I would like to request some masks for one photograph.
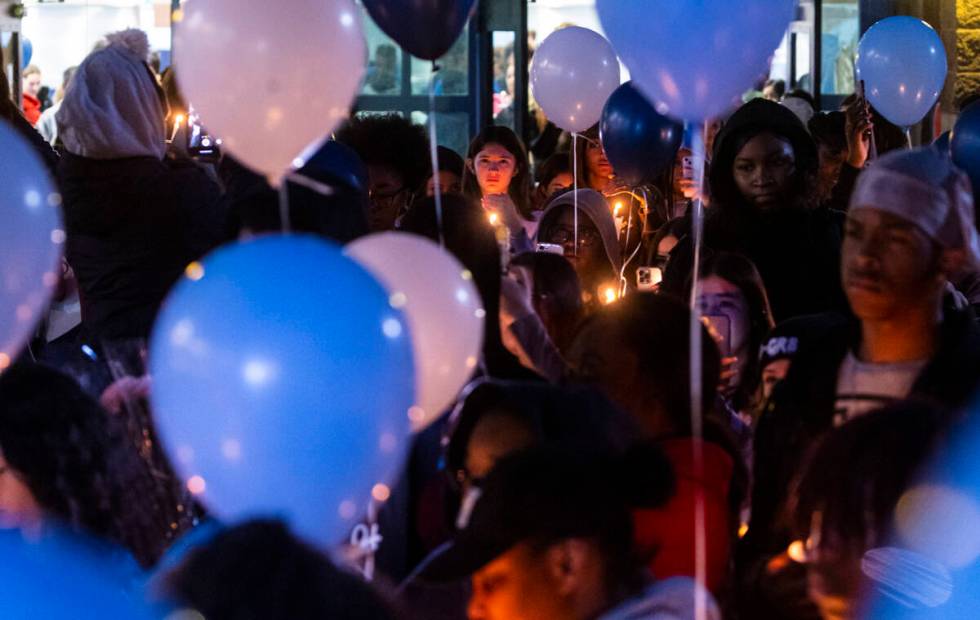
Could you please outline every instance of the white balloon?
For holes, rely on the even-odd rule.
[[[61,200],[41,160],[29,144],[8,123],[0,122],[0,229],[0,348],[0,372],[9,366],[27,343],[50,299],[52,291],[61,278],[61,258],[66,236],[60,210]]]
[[[534,55],[530,69],[531,88],[535,99],[549,119],[561,128],[571,132],[581,132],[591,127],[599,121],[603,107],[611,94],[620,84],[620,67],[614,50],[607,40],[594,31],[579,27],[566,27],[554,32],[543,41]]]
[[[243,163],[278,182],[291,166],[301,167],[303,154],[329,135],[347,115],[363,77],[366,55],[360,15],[352,0],[291,0],[287,2],[242,2],[238,0],[196,0],[186,3],[175,31],[175,64],[182,93],[199,114],[207,129],[221,139],[224,147]]]
[[[470,273],[449,253],[428,239],[411,234],[388,232],[368,236],[353,242],[345,248],[345,253],[374,275],[389,292],[391,305],[402,309],[408,321],[412,337],[416,371],[416,406],[410,415],[414,430],[421,430],[436,420],[439,415],[455,401],[459,392],[473,375],[481,352],[485,313],[481,298]]]

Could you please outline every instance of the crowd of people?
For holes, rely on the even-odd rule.
[[[889,544],[899,499],[959,423],[980,382],[980,245],[970,182],[945,153],[928,146],[910,149],[864,99],[853,97],[838,111],[811,111],[806,122],[774,84],[709,128],[705,162],[684,146],[664,174],[638,187],[620,183],[596,128],[577,135],[575,152],[530,150],[508,127],[487,126],[463,155],[439,146],[434,171],[426,130],[399,115],[354,116],[297,173],[281,192],[226,154],[218,160],[193,158],[185,139],[187,113],[171,71],[160,77],[150,65],[145,34],[129,31],[111,35],[66,76],[51,113],[41,113],[34,70],[25,71],[25,113],[0,88],[0,116],[34,146],[62,194],[67,237],[62,276],[50,309],[23,356],[0,376],[0,516],[5,526],[36,530],[52,523],[114,543],[138,571],[155,571],[152,594],[213,619],[282,617],[612,620],[651,618],[855,618],[879,584],[861,566],[866,554]],[[398,481],[376,515],[380,533],[372,582],[299,539],[281,522],[217,523],[181,483],[155,436],[144,344],[166,294],[188,265],[224,243],[281,231],[286,216],[293,233],[317,235],[340,244],[371,233],[396,230],[440,241],[472,274],[487,312],[481,364],[455,405],[416,437]],[[691,303],[703,317],[699,351],[691,347]],[[704,204],[703,238],[695,240],[694,201]],[[692,391],[691,358],[696,352],[701,368]],[[693,172],[702,162],[708,171],[702,188]]]

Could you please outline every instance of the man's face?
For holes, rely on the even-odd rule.
[[[763,209],[779,205],[788,192],[795,172],[795,156],[792,145],[785,139],[768,132],[764,132],[750,139],[738,153],[733,165],[733,175],[737,188],[747,201]]]
[[[369,222],[372,232],[380,232],[393,229],[397,218],[401,211],[407,204],[409,193],[400,174],[388,166],[378,165],[368,165],[369,181]]]
[[[32,73],[32,74],[25,76],[22,81],[22,88],[23,92],[36,98],[42,85],[41,80],[41,75],[38,73]]]
[[[853,312],[861,319],[883,319],[893,317],[909,308],[917,308],[925,304],[936,305],[945,279],[937,264],[938,249],[921,229],[905,220],[889,213],[874,208],[857,208],[848,213],[842,250],[842,283]]]
[[[575,221],[573,209],[563,209],[562,213],[558,216],[554,226],[541,240],[542,242],[561,245],[564,249],[564,255],[572,264],[583,286],[583,290],[595,295],[597,287],[614,276],[610,263],[606,255],[601,235],[592,220],[580,212],[578,220],[578,252],[575,251]]]

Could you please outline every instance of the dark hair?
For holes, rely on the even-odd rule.
[[[476,155],[488,144],[498,144],[508,151],[516,159],[516,169],[507,192],[513,201],[522,217],[527,220],[533,219],[530,200],[531,172],[526,148],[514,131],[505,126],[487,126],[471,141],[467,154],[466,168],[463,176],[462,185],[464,194],[476,200],[481,199],[481,191],[474,171]]]
[[[405,188],[412,190],[419,187],[426,181],[431,170],[429,143],[423,128],[396,114],[385,114],[354,117],[336,132],[335,139],[353,149],[366,166],[376,165],[388,167],[401,176]]]
[[[785,97],[793,97],[805,100],[816,113],[817,110],[817,105],[812,93],[804,89],[797,88],[789,92]]]
[[[441,231],[436,214],[434,196],[415,202],[403,218],[400,229],[404,232],[418,234],[437,242],[444,241],[445,247],[471,272],[482,299],[485,311],[484,342],[484,361],[490,375],[499,378],[525,378],[530,375],[504,347],[502,343],[499,318],[501,268],[500,249],[493,230],[479,206],[466,196],[447,194],[442,197],[442,226]]]
[[[598,124],[597,124],[578,134],[578,138],[573,138],[576,143],[575,148],[568,158],[572,164],[577,157],[577,170],[579,182],[578,184],[579,188],[590,188],[600,192],[605,188],[601,187],[591,187],[590,182],[591,177],[589,168],[588,157],[588,149],[590,145],[601,144]]]
[[[160,78],[161,86],[171,113],[181,112],[186,113],[188,109],[186,101],[181,93],[177,79],[175,66],[171,65],[166,68]]]
[[[143,567],[152,566],[185,524],[172,521],[173,515],[190,513],[191,507],[178,505],[180,498],[168,483],[174,480],[169,471],[155,471],[140,453],[148,442],[157,445],[151,429],[144,429],[149,435],[132,438],[125,427],[126,417],[109,415],[68,376],[44,366],[17,364],[0,377],[0,451],[9,465],[23,481],[46,514],[62,520],[70,526],[102,537],[126,547]]]
[[[848,147],[846,133],[846,115],[841,111],[819,112],[813,116],[808,123],[808,128],[816,143],[836,152],[845,151]]]
[[[764,283],[754,263],[749,259],[739,254],[720,252],[708,256],[700,268],[700,277],[718,276],[736,286],[742,293],[748,303],[750,328],[749,341],[749,357],[741,381],[733,400],[733,405],[739,411],[750,405],[761,380],[758,355],[764,340],[769,332],[775,326]]]
[[[552,197],[546,193],[548,186],[559,174],[572,174],[570,155],[562,151],[551,155],[542,163],[537,166],[535,175],[537,186],[535,192],[536,207],[542,210]]]
[[[576,273],[570,262],[561,255],[544,252],[527,252],[512,258],[510,265],[529,269],[533,276],[533,285],[532,296],[535,308],[546,302],[556,324],[554,327],[557,333],[551,333],[555,345],[562,351],[566,350],[583,315],[582,296],[582,289]]]
[[[896,503],[935,449],[947,416],[933,405],[923,402],[905,401],[859,417],[828,433],[811,451],[796,482],[795,505],[789,506],[796,532],[804,539],[812,534],[814,513],[820,512],[819,528],[825,535],[819,537],[837,547],[834,551],[861,555],[866,549],[884,545],[892,531]]]
[[[771,86],[778,98],[782,99],[786,92],[786,81],[779,79],[769,79],[764,83],[763,89]]]
[[[164,593],[181,605],[191,607],[208,619],[227,620],[254,618],[330,618],[336,620],[388,620],[397,617],[389,605],[364,581],[335,567],[328,558],[292,535],[282,523],[275,521],[251,521],[219,533],[206,545],[193,551],[164,581]]]
[[[634,293],[615,303],[605,307],[588,319],[580,332],[580,338],[600,338],[612,341],[636,357],[639,372],[635,389],[645,394],[661,403],[675,434],[685,437],[691,433],[690,354],[690,312],[686,305],[671,297],[649,293]],[[706,329],[701,327],[702,385],[702,407],[705,415],[713,410],[719,381],[721,360],[719,350]]]
[[[462,179],[465,169],[464,159],[454,150],[444,146],[440,145],[437,148],[437,158],[438,170],[450,172],[458,176]]]

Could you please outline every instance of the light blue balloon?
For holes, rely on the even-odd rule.
[[[907,128],[921,121],[936,102],[944,87],[948,67],[945,47],[936,31],[928,24],[920,19],[907,16],[895,16],[878,21],[864,34],[859,44],[856,64],[857,78],[865,82],[866,95],[872,105],[887,119],[896,125]]]
[[[60,263],[65,236],[60,207],[61,200],[42,161],[30,145],[7,123],[0,123],[0,228],[0,372],[4,369],[22,350],[46,308],[52,291],[61,276]]]
[[[338,543],[356,523],[372,495],[384,498],[384,489],[400,466],[410,438],[409,410],[414,402],[413,352],[407,322],[379,283],[335,246],[315,237],[274,235],[225,246],[190,268],[167,299],[151,335],[149,363],[153,384],[152,400],[162,441],[191,492],[199,495],[219,519],[233,521],[262,516],[283,517],[303,536],[326,547]]]
[[[596,7],[603,28],[616,51],[629,70],[633,81],[662,114],[693,122],[711,119],[739,104],[741,95],[768,71],[768,59],[774,53],[794,16],[796,0],[659,0],[654,3],[637,0],[597,0]]]
[[[33,55],[33,45],[30,39],[24,37],[21,44],[22,50],[22,69],[25,69],[30,63],[32,59]]]
[[[18,530],[0,530],[0,614],[6,620],[66,619],[81,620],[104,620],[110,618],[145,620],[164,617],[162,611],[148,606],[140,587],[142,574],[135,562],[124,550],[64,531],[47,528],[40,536],[24,535]]]

